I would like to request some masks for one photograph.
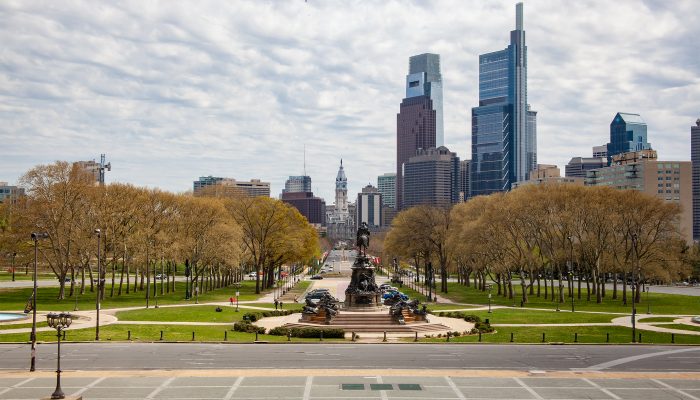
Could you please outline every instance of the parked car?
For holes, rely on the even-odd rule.
[[[310,279],[314,280],[318,280],[323,279],[323,276],[316,274],[318,275],[313,275]]]
[[[161,280],[166,279],[167,277],[167,275],[161,274],[157,274],[155,277],[156,279]]]
[[[255,278],[256,276],[256,272],[252,271],[254,272],[250,272],[247,276],[250,278]]]
[[[393,290],[389,290],[382,295],[382,299],[386,300],[387,299],[392,297],[397,293],[398,293],[403,301],[408,301],[409,297],[406,295],[400,292]]]
[[[392,287],[391,286],[390,284],[385,283],[379,286],[380,290],[385,291]]]

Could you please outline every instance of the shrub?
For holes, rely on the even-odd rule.
[[[453,333],[452,331],[452,336],[457,337],[461,336],[461,333],[458,331],[454,331]]]
[[[487,324],[483,322],[477,322],[475,325],[475,329],[477,329],[477,331],[481,331],[483,333],[489,333],[494,331],[494,328],[489,325],[491,324]]]
[[[248,322],[243,321],[239,321],[239,322],[234,323],[233,330],[238,332],[253,333],[265,334],[265,328],[257,326]]]
[[[304,338],[319,338],[322,330],[324,338],[344,338],[345,334],[344,330],[340,329],[308,328],[290,328],[278,327],[270,330],[269,334],[271,335],[286,336],[289,332],[293,337]]]
[[[469,314],[471,315],[464,315],[463,318],[466,322],[480,323],[481,322],[481,318],[479,316]]]
[[[258,318],[259,314],[257,313],[252,313],[251,312],[243,314],[242,319],[243,321],[256,322]]]

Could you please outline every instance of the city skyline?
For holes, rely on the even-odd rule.
[[[478,55],[504,47],[504,33],[512,27],[514,1],[488,5],[477,2],[398,3],[366,2],[355,4],[300,2],[240,2],[221,10],[217,4],[204,4],[195,11],[186,2],[167,7],[86,3],[58,6],[52,3],[0,4],[0,16],[5,22],[0,30],[6,50],[0,70],[3,125],[0,134],[4,156],[0,161],[0,180],[15,184],[20,175],[36,164],[96,159],[103,152],[114,167],[105,179],[181,192],[189,189],[197,176],[224,176],[242,180],[257,178],[272,183],[271,195],[277,197],[289,176],[303,174],[303,143],[307,144],[307,174],[312,178],[314,194],[332,202],[336,167],[342,157],[350,180],[347,194],[352,198],[368,183],[376,184],[377,175],[395,171],[395,116],[405,88],[406,59],[414,54],[433,53],[440,55],[443,90],[445,145],[462,159],[471,158],[470,110],[478,100]],[[700,115],[694,96],[700,90],[699,25],[693,2],[626,2],[620,5],[603,2],[550,3],[525,1],[528,54],[528,101],[538,112],[538,162],[563,166],[574,156],[588,156],[591,147],[608,141],[610,117],[618,112],[640,113],[648,125],[648,138],[663,159],[690,160],[688,128]]]

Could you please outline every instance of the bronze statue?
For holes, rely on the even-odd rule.
[[[366,222],[362,222],[357,232],[356,246],[358,247],[358,251],[359,255],[366,255],[366,251],[369,245],[370,233],[368,226]]]

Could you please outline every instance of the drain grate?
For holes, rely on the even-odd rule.
[[[400,390],[418,391],[422,390],[422,388],[419,384],[398,384],[399,391]]]
[[[341,390],[363,390],[365,389],[365,385],[363,384],[341,384]]]
[[[393,390],[393,385],[391,384],[381,384],[377,383],[379,384],[370,384],[370,389],[373,390]]]

